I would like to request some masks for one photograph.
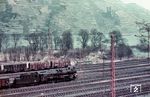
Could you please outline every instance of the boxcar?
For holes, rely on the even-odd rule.
[[[0,88],[4,88],[9,86],[9,78],[5,77],[1,77],[3,78],[0,78]]]
[[[1,63],[0,66],[0,73],[2,73]]]
[[[6,63],[8,64],[3,64],[0,66],[4,68],[1,68],[1,72],[2,71],[6,73],[12,73],[17,72],[26,71],[27,70],[26,66],[27,67],[26,63]]]
[[[11,73],[22,72],[40,70],[58,68],[62,68],[70,66],[71,64],[69,59],[57,58],[52,58],[54,59],[49,59],[51,60],[41,62],[41,61],[28,62],[24,62],[10,63],[6,63],[0,64],[0,73]]]

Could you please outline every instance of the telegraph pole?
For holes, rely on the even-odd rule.
[[[111,38],[111,71],[112,69],[111,73],[112,77],[111,86],[111,97],[116,97],[115,83],[115,61],[114,63],[115,57],[115,48],[114,43],[115,45],[114,40],[114,36],[112,33]]]
[[[103,66],[103,80],[107,80],[105,78],[105,60],[104,55],[104,51],[103,49],[102,54]],[[106,93],[105,95],[106,91],[106,84],[104,87],[103,97],[107,97]]]
[[[150,31],[148,29],[148,63],[149,65],[149,60],[150,56],[149,52],[150,50],[150,40],[149,42],[150,35]]]

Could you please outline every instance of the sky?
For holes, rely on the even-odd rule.
[[[145,8],[146,9],[150,10],[150,0],[121,0],[125,3],[135,3]]]

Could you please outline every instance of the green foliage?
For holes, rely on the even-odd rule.
[[[128,57],[128,58],[132,56],[133,54],[132,49],[129,47],[131,46],[128,46],[125,42],[127,41],[124,41],[123,37],[122,39],[122,35],[120,31],[113,31],[108,34],[112,35],[113,34],[114,35],[114,39],[116,44],[115,48],[116,46],[116,52],[117,58],[118,56],[120,60],[121,59],[124,57]]]
[[[125,48],[125,44],[118,44],[117,48],[116,52],[117,50],[117,56],[121,59],[123,59],[121,58],[125,56],[125,53],[124,53],[126,49]]]
[[[30,20],[32,20],[29,16],[25,16],[23,20],[19,20],[19,25],[20,23],[23,27],[23,32],[24,34],[29,33],[30,27],[32,25],[32,21]]]
[[[61,1],[59,0],[54,0],[50,1],[52,2],[50,6],[49,4],[49,13],[47,17],[46,16],[45,26],[48,28],[47,31],[50,29],[54,31],[54,30],[58,29],[58,27],[54,20],[55,17],[64,10],[65,10],[65,6],[63,5],[61,5]]]
[[[130,46],[126,46],[126,55],[129,59],[129,57],[133,57],[133,52]]]
[[[129,46],[124,43],[119,43],[116,50],[117,54],[117,55],[121,60],[123,56],[124,57],[128,57],[128,58],[132,56],[133,54],[132,50]]]
[[[55,48],[56,49],[60,49],[61,47],[62,41],[60,36],[58,32],[59,31],[53,31],[53,34],[52,32],[54,39],[53,37]]]
[[[11,35],[13,39],[14,47],[16,49],[18,42],[21,36],[21,35],[17,33],[14,33]]]
[[[4,34],[2,44],[3,49],[4,53],[6,53],[8,48],[10,45],[10,36],[6,34]]]
[[[143,38],[140,38],[140,44],[144,46],[144,45],[148,45],[148,43],[147,39]]]
[[[38,40],[39,42],[38,47],[40,51],[43,51],[48,48],[48,37],[47,33],[41,32],[42,33],[38,33],[38,37],[39,35]]]
[[[50,31],[52,32],[56,30],[61,31],[61,32],[68,28],[72,29],[72,32],[76,32],[80,29],[85,27],[88,31],[92,28],[100,29],[100,31],[105,32],[109,32],[116,28],[127,32],[136,32],[135,30],[136,25],[134,25],[135,23],[134,24],[135,19],[139,20],[144,18],[144,19],[148,20],[150,15],[148,10],[146,11],[138,6],[133,4],[128,7],[127,3],[125,6],[122,2],[121,2],[110,0],[112,1],[104,0],[87,0],[89,1],[82,0],[78,1],[70,0],[69,1],[63,0],[37,0],[37,2],[30,2],[33,0],[19,0],[15,6],[12,6],[6,3],[6,7],[2,8],[0,13],[0,22],[5,23],[7,23],[8,26],[12,25],[16,27],[17,26],[16,30],[10,27],[9,29],[9,33],[13,31],[17,33],[21,33],[23,29],[24,34],[29,33],[31,33],[31,30],[36,28],[38,24],[39,26],[40,24],[40,30],[45,33]],[[99,38],[101,40],[98,36],[98,32],[93,38],[91,41],[93,46],[97,46],[100,45],[100,42],[98,43]],[[61,37],[57,36],[53,38],[56,45],[58,44],[58,47],[54,48],[59,48],[59,45],[61,42]],[[123,41],[121,39],[117,39],[116,42],[117,44]],[[84,43],[84,46],[82,45],[83,48],[86,48],[88,43]],[[25,7],[19,6],[27,3],[29,3],[29,5],[23,6]],[[0,2],[3,1],[3,2],[7,2],[7,0],[1,0]],[[18,20],[20,20],[20,24],[18,26]],[[41,12],[42,13],[38,14],[40,10]],[[14,19],[16,21],[10,21]],[[79,44],[76,42],[75,40],[75,44]],[[108,9],[107,11],[107,7],[109,7]],[[4,30],[2,26],[2,30]],[[98,41],[94,43],[94,41]],[[87,37],[90,38],[90,36]],[[124,7],[121,6],[123,5]],[[21,23],[21,28],[20,26]],[[81,41],[81,36],[80,39]]]
[[[2,49],[2,44],[4,36],[4,32],[0,29],[0,53]]]
[[[113,7],[107,7],[107,11],[102,13],[103,16],[109,19],[110,19],[110,22],[111,20],[113,24],[116,25],[120,25],[120,19],[118,15],[119,14],[115,14],[117,13],[111,8]]]
[[[68,50],[73,48],[73,44],[72,35],[70,30],[67,30],[63,32],[62,37],[62,44],[63,48],[62,46],[63,50],[69,51]]]
[[[89,35],[88,30],[84,29],[82,29],[79,31],[80,41],[82,45],[82,48],[86,48],[87,46],[87,44],[89,39]]]
[[[124,38],[123,40],[122,35],[120,31],[113,31],[108,34],[112,35],[113,33],[114,36],[116,45],[121,44],[119,43],[124,43]]]
[[[32,52],[31,53],[31,48],[30,47],[26,47],[25,50],[25,56],[27,61],[31,60],[30,59],[30,56]]]
[[[60,37],[58,36],[54,37],[54,39],[55,49],[57,49],[61,48],[61,46],[62,42]]]
[[[136,22],[137,27],[138,26],[140,33],[146,33],[150,32],[150,23],[148,23],[144,21],[140,22]]]
[[[150,43],[149,45],[150,41],[150,38],[149,40],[150,36],[150,23],[148,23],[144,21],[141,22],[136,22],[137,25],[139,29],[139,32],[141,36],[139,36],[140,38],[140,42],[137,46],[137,47],[140,51],[144,51],[145,52],[150,51],[148,50],[149,48]]]
[[[51,13],[52,17],[58,14],[65,9],[65,6],[61,4],[61,1],[59,0],[52,0],[52,3],[50,7],[49,5],[49,10],[51,10]]]
[[[28,52],[31,51],[33,56],[35,55],[39,48],[39,44],[40,44],[39,38],[40,36],[36,33],[30,33],[32,34],[27,34],[25,37],[25,38],[29,43],[29,48],[27,48],[25,53],[28,55]]]
[[[147,39],[141,37],[140,39],[140,43],[136,46],[137,48],[138,49],[142,52],[148,52],[148,43]]]
[[[8,23],[11,19],[15,19],[19,14],[15,13],[12,12],[12,6],[8,4],[6,4],[6,8],[5,11],[0,12],[0,21],[4,23]]]
[[[102,42],[104,41],[102,41],[104,38],[104,34],[100,32],[97,31],[97,29],[92,29],[91,32],[91,42],[93,47],[95,48],[96,47],[100,47],[101,50]]]
[[[38,33],[34,33],[26,34],[25,37],[25,41],[26,39],[29,43],[29,47],[27,48],[27,52],[29,48],[29,51],[31,51],[33,55],[36,54],[37,51],[41,51],[42,52],[47,49],[48,49],[48,37],[47,33],[39,32]]]

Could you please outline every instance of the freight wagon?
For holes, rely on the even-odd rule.
[[[77,77],[77,72],[75,66],[69,66],[65,67],[59,68],[54,68],[43,70],[34,71],[24,72],[24,73],[20,75],[15,78],[4,77],[0,77],[0,88],[16,87],[25,86],[31,85],[35,85],[43,83],[53,82],[73,80]]]
[[[10,73],[23,72],[32,71],[41,70],[48,69],[57,68],[61,68],[66,67],[71,65],[70,61],[66,59],[52,59],[54,60],[50,60],[47,62],[42,62],[38,61],[34,62],[24,62],[10,63],[1,63],[0,66],[0,71],[1,75],[3,73]]]
[[[5,88],[9,86],[9,77],[0,77],[0,89],[3,88]]]

